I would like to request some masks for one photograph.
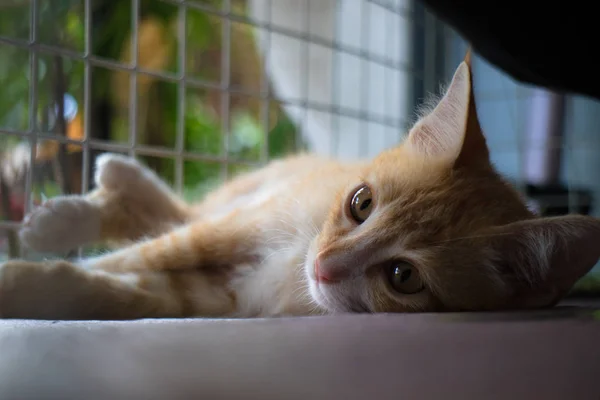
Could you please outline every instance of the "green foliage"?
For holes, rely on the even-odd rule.
[[[42,201],[46,199],[61,195],[61,189],[57,183],[45,181],[41,183],[35,183],[32,188],[33,194],[34,199]]]
[[[16,129],[28,129],[30,72],[29,65],[29,54],[24,50],[14,47],[4,45],[0,45],[0,85],[2,85],[2,96],[0,96],[0,127]],[[46,69],[41,66],[38,71],[40,75],[44,75]]]
[[[15,0],[4,1],[0,2],[0,35],[20,39],[28,39],[30,34],[30,14],[31,16],[29,1]]]
[[[204,105],[200,98],[191,95],[186,102],[187,109],[185,115],[185,148],[187,151],[212,155],[219,155],[221,151],[221,147],[222,135],[220,131],[220,122],[217,115],[209,111]]]
[[[222,39],[218,27],[210,18],[208,14],[192,10],[187,13],[186,37],[187,37],[188,44],[197,49],[205,49],[218,42]]]
[[[267,145],[270,157],[278,157],[293,151],[296,146],[296,128],[284,114],[280,112],[276,126],[266,135],[261,121],[249,111],[237,110],[230,118],[228,140],[223,130],[221,118],[209,106],[206,90],[187,90],[186,95],[186,108],[184,114],[185,151],[225,158],[224,150],[228,148],[227,158],[237,160],[259,161],[262,147]],[[3,94],[0,98],[0,127],[24,130],[29,128],[30,55],[28,50],[2,44],[0,48],[0,83],[3,87]],[[79,0],[38,0],[38,38],[46,45],[63,48],[82,54],[85,41],[84,2]],[[106,59],[119,60],[125,43],[131,36],[132,9],[130,1],[95,0],[91,2],[93,16],[91,47],[92,54]],[[189,8],[186,20],[187,51],[202,53],[210,49],[219,49],[221,40],[221,26],[212,15]],[[152,92],[152,101],[159,102],[160,115],[155,116],[165,143],[170,147],[175,144],[179,114],[177,85],[158,82]],[[224,166],[218,163],[201,163],[190,160],[185,162],[184,172],[185,194],[198,198],[222,179]],[[13,0],[0,6],[0,35],[27,40],[29,36],[30,2]],[[38,53],[38,85],[39,97],[36,115],[39,123],[48,118],[40,112],[55,103],[56,57],[45,53]],[[162,22],[170,35],[168,39],[176,48],[176,31],[172,24],[178,13],[177,5],[157,0],[140,0],[140,20],[150,17]],[[83,84],[84,62],[64,56],[61,60],[66,80],[66,91],[75,97],[81,109],[83,106]],[[92,102],[110,100],[110,81],[113,71],[95,66],[92,71]],[[160,176],[174,177],[174,162],[158,163]],[[220,75],[218,64],[202,70],[198,77],[206,79]],[[179,70],[177,51],[173,51],[168,70],[175,72]],[[113,139],[118,137],[118,131],[127,130],[122,121],[114,121]],[[36,187],[37,193],[55,194],[50,186]],[[18,140],[2,138],[0,145],[6,149]],[[220,8],[220,0],[212,0],[204,2]]]

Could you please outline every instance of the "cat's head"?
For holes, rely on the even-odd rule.
[[[478,122],[472,89],[472,79],[469,56],[458,68],[446,93],[434,109],[425,115],[415,124],[402,144],[377,156],[338,197],[323,228],[310,247],[305,266],[313,299],[328,311],[384,312],[494,310],[547,307],[554,304],[570,290],[576,281],[592,268],[600,256],[600,221],[594,218],[574,215],[549,218],[537,218],[529,211],[520,195],[496,173],[490,162],[487,145]]]

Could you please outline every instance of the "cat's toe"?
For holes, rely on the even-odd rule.
[[[96,159],[95,178],[95,182],[97,186],[106,188],[112,190],[126,190],[133,183],[140,180],[144,173],[144,167],[134,158],[112,153],[106,153],[99,155]]]
[[[20,238],[26,246],[36,251],[45,252],[64,252],[75,249],[84,244],[95,241],[100,236],[100,229],[101,217],[98,208],[83,197],[75,196],[64,196],[49,200],[31,212],[25,219],[19,233]]]

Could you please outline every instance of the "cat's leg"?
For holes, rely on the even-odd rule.
[[[184,223],[190,215],[189,207],[175,195],[153,172],[132,158],[114,154],[108,153],[99,156],[96,161],[95,180],[96,189],[87,195],[60,196],[49,200],[26,217],[19,235],[26,245],[38,251],[59,252],[73,250],[82,245],[99,242],[124,242],[137,240],[143,237],[155,236],[167,231],[175,225]]]
[[[214,219],[197,220],[154,238],[145,240],[107,254],[82,260],[80,264],[86,268],[97,269],[113,272],[158,271],[176,271],[193,270],[214,271],[219,274],[233,266],[244,263],[254,263],[261,256],[260,249],[265,240],[262,229],[266,226],[260,210],[234,210],[228,214]],[[268,210],[269,204],[264,205]]]
[[[201,220],[179,227],[168,233],[98,257],[81,260],[77,264],[62,261],[48,262],[11,261],[0,265],[0,318],[82,319],[126,319],[150,317],[179,317],[195,315],[222,316],[235,312],[235,297],[228,288],[228,283],[235,266],[242,264],[256,264],[261,256],[260,244],[264,241],[260,227],[262,216],[259,212],[241,212],[235,211],[221,218],[210,220]]]
[[[227,316],[235,310],[235,297],[227,287],[224,279],[201,271],[112,273],[98,270],[87,270],[68,262],[41,262],[11,261],[0,265],[0,318],[67,320],[93,319],[98,320],[114,320],[148,318],[175,318],[197,316]]]

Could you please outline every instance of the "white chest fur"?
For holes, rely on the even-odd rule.
[[[257,316],[262,317],[301,314],[305,314],[314,307],[308,289],[303,268],[306,251],[306,246],[299,242],[291,245],[286,248],[272,249],[265,251],[265,258],[257,265],[238,265],[238,273],[230,283],[230,287],[235,291],[238,306],[236,316],[243,317]]]

